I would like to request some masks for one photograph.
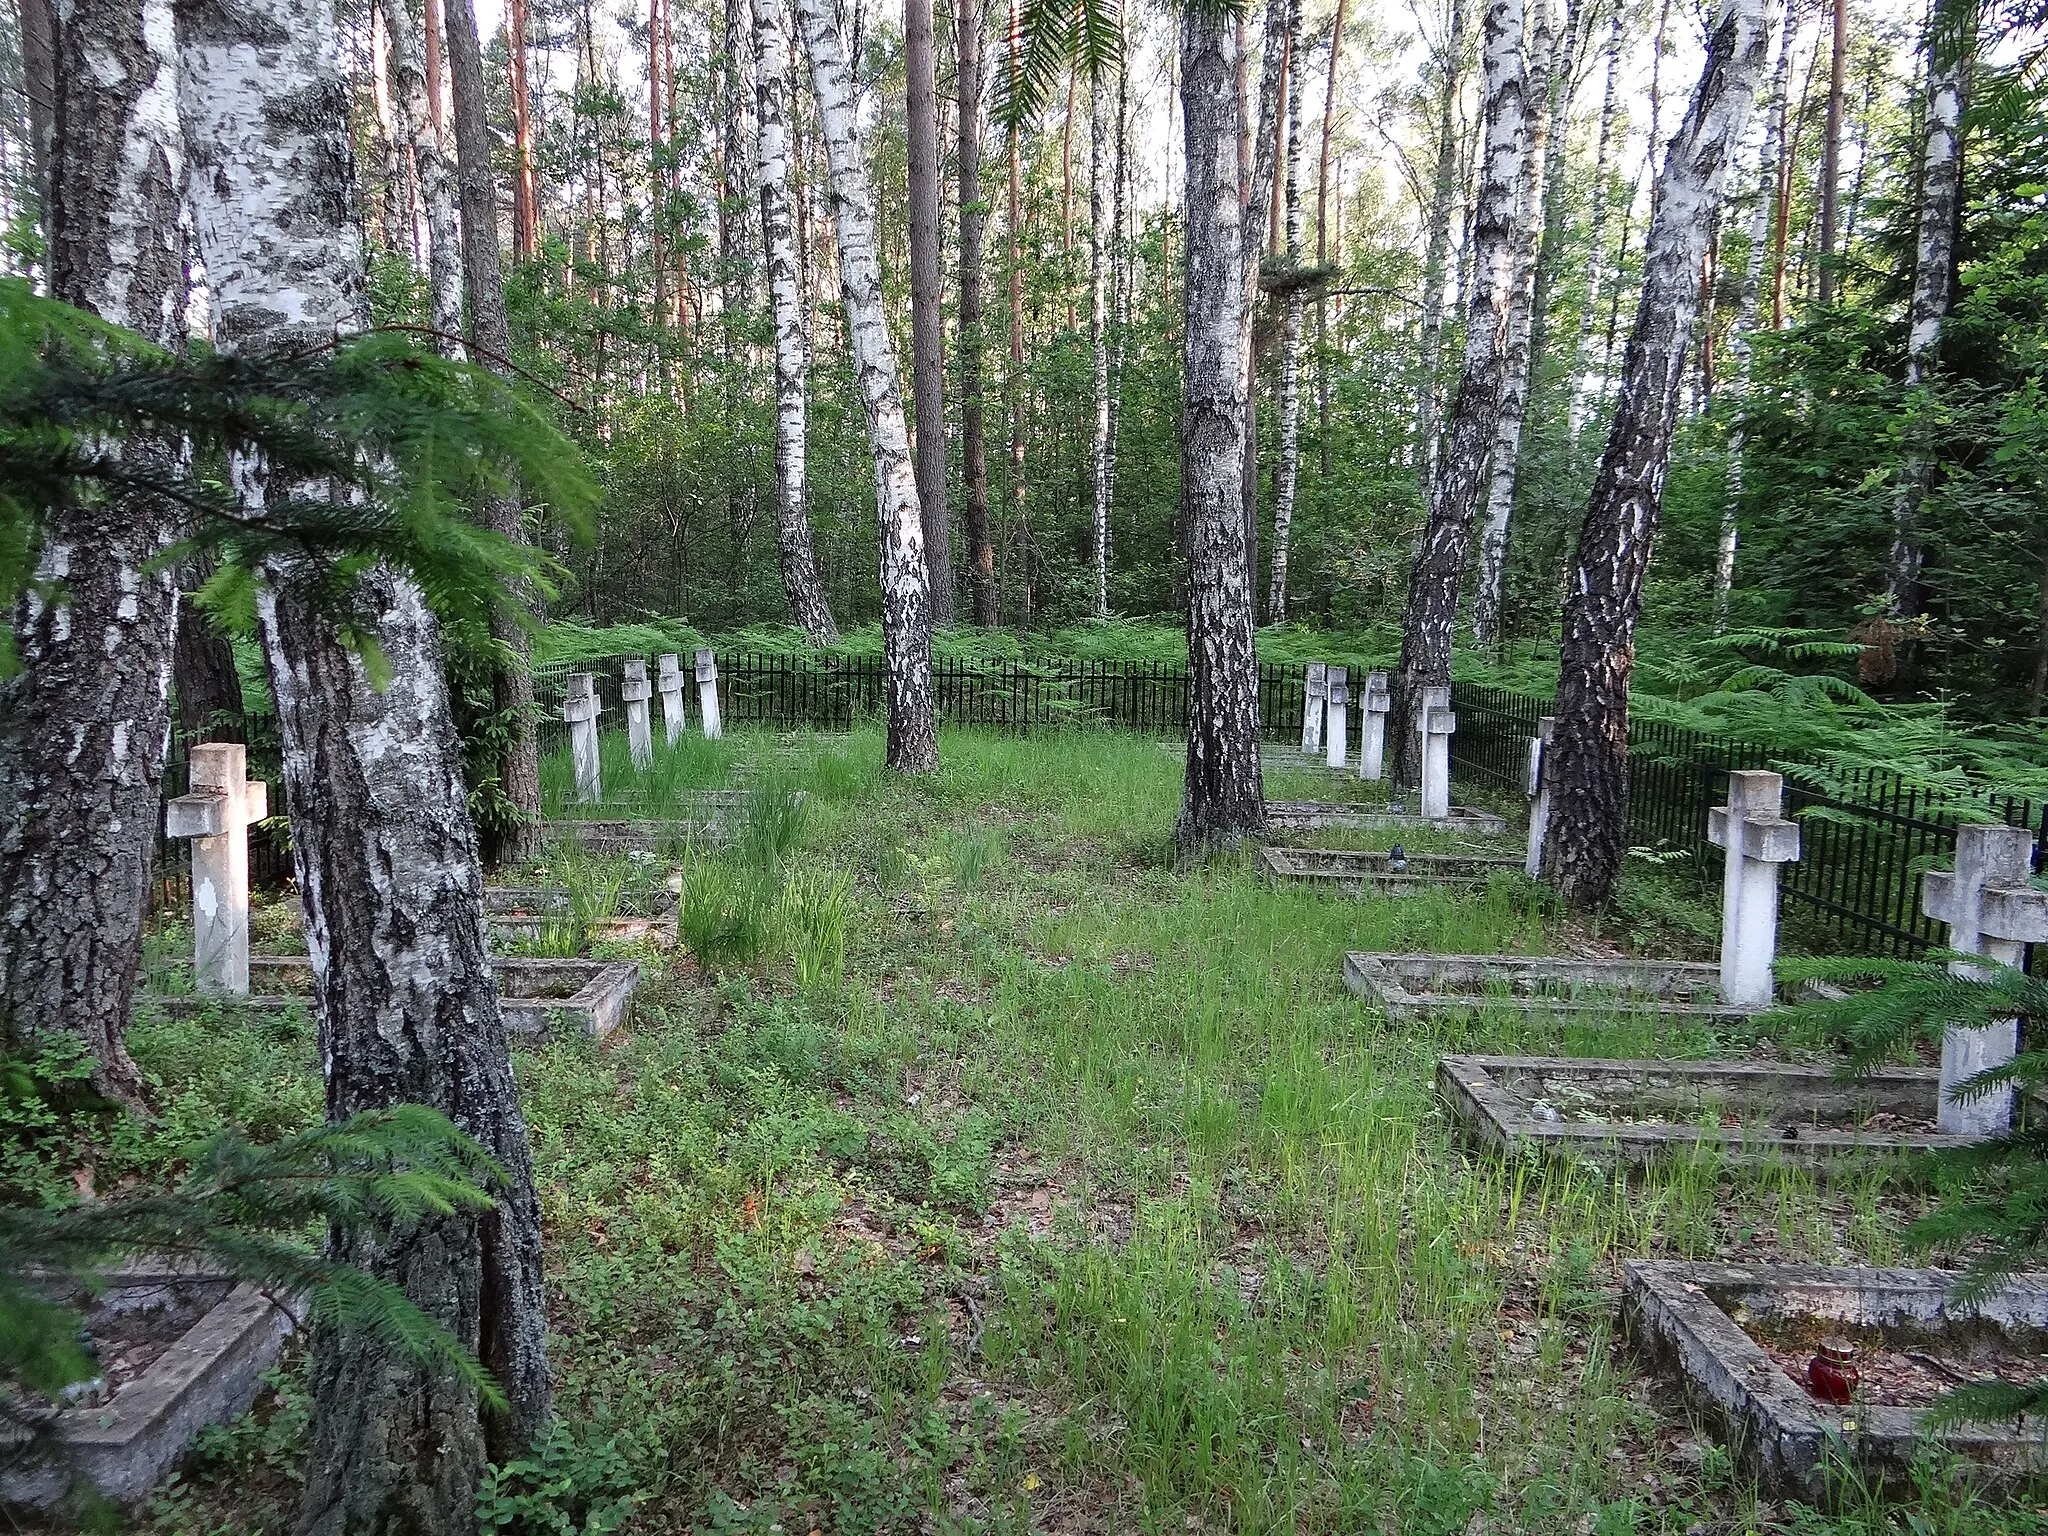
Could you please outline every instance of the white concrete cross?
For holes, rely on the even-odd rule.
[[[1359,770],[1361,780],[1378,781],[1384,777],[1386,727],[1391,708],[1391,701],[1388,674],[1382,670],[1368,673],[1361,702],[1361,752]]]
[[[1780,774],[1760,770],[1736,770],[1729,773],[1728,804],[1709,810],[1708,840],[1726,850],[1722,920],[1721,985],[1724,1001],[1736,1007],[1768,1007],[1775,997],[1774,962],[1779,902],[1779,864],[1798,861],[1802,850],[1799,824],[1782,816],[1783,781]]]
[[[687,721],[685,683],[677,653],[663,653],[658,658],[658,689],[661,699],[667,744],[673,748],[685,733]]]
[[[2048,942],[2048,892],[2030,885],[2034,837],[2026,828],[1994,825],[1958,826],[1954,871],[1929,871],[1923,878],[1922,903],[1926,916],[1948,924],[1950,949],[2008,966],[2022,965],[2025,944]],[[1981,1029],[1948,1029],[1943,1040],[1937,1129],[1946,1134],[1997,1135],[2010,1127],[2012,1103],[2010,1084],[1965,1104],[1951,1103],[1950,1094],[1959,1083],[2013,1058],[2018,1046],[2018,1020],[2002,1020]],[[1950,968],[1960,977],[1983,975],[1983,967],[1958,960]]]
[[[246,779],[246,747],[237,743],[210,743],[191,746],[189,757],[190,792],[167,802],[166,836],[193,839],[191,878],[193,896],[194,982],[201,992],[221,994],[249,993],[249,915],[248,826],[268,816],[267,784]]]
[[[1530,880],[1540,880],[1542,876],[1550,810],[1550,788],[1548,780],[1548,750],[1554,734],[1555,717],[1545,716],[1538,719],[1536,734],[1528,739],[1528,755],[1525,772],[1525,794],[1529,802],[1529,824],[1525,864],[1525,872]]]
[[[1305,755],[1321,748],[1327,698],[1327,668],[1323,662],[1309,662],[1306,667],[1301,749]]]
[[[708,648],[698,648],[694,654],[695,673],[698,683],[700,713],[706,738],[717,739],[722,737],[722,720],[718,692],[718,678],[714,652]]]
[[[635,768],[646,769],[652,762],[650,703],[652,688],[647,678],[645,661],[637,658],[625,661],[621,698],[626,708],[630,755]]]
[[[1341,770],[1346,766],[1348,759],[1348,717],[1350,700],[1347,667],[1332,665],[1326,669],[1325,760],[1329,768]]]
[[[603,710],[592,673],[571,673],[567,678],[568,690],[563,709],[563,717],[570,727],[572,759],[578,800],[587,803],[602,801],[601,771],[598,738],[598,718]]]
[[[1456,717],[1450,708],[1450,689],[1446,684],[1424,687],[1415,727],[1421,737],[1421,815],[1426,819],[1441,819],[1451,814],[1451,740],[1457,725]]]

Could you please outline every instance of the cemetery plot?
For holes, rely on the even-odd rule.
[[[1930,1150],[1967,1144],[1977,1138],[1945,1134],[1936,1125],[1940,1073],[1931,1068],[1888,1069],[1845,1081],[1828,1068],[1775,1063],[1685,1062],[1463,1055],[1442,1057],[1437,1067],[1437,1091],[1468,1133],[1480,1143],[1505,1148],[1531,1144],[1566,1158],[1638,1166],[1670,1153],[1713,1147],[1733,1163],[1821,1163],[1842,1154]]]
[[[616,909],[600,915],[580,915],[572,891],[560,886],[490,886],[485,891],[486,915],[494,940],[533,942],[572,926],[578,930],[576,936],[616,941],[649,940],[663,945],[675,942],[677,913],[673,892],[630,892],[620,897]]]
[[[543,836],[548,844],[571,844],[592,855],[681,852],[692,846],[722,843],[730,839],[732,822],[715,818],[647,820],[570,817],[543,822]]]
[[[1987,1483],[2010,1486],[2043,1469],[2043,1426],[2037,1423],[1969,1424],[1933,1431],[1927,1405],[1943,1390],[1977,1381],[2027,1381],[2048,1372],[2048,1274],[2024,1274],[1968,1311],[1951,1309],[1948,1296],[1959,1275],[1933,1270],[1631,1261],[1624,1272],[1624,1320],[1631,1338],[1652,1360],[1676,1373],[1768,1492],[1819,1501],[1828,1494],[1823,1469],[1829,1452],[1848,1455],[1860,1472],[1903,1475],[1927,1436],[1979,1466]],[[1825,1343],[1861,1377],[1839,1402],[1843,1383],[1815,1373],[1817,1351]]]
[[[1385,809],[1341,802],[1269,801],[1266,808],[1269,827],[1292,831],[1363,830],[1426,828],[1485,836],[1504,836],[1508,829],[1506,820],[1497,814],[1463,806],[1450,805],[1444,815],[1432,816],[1389,808]]]
[[[250,1406],[283,1341],[303,1314],[250,1285],[152,1260],[119,1270],[85,1315],[97,1374],[67,1406],[39,1418],[17,1401],[0,1422],[0,1502],[47,1509],[63,1499],[74,1477],[82,1478],[107,1498],[124,1503],[141,1498],[180,1457],[200,1428],[229,1420]]]
[[[1345,984],[1355,994],[1379,1006],[1391,1020],[1478,1009],[1506,1009],[1545,1014],[1650,1012],[1693,1020],[1743,1020],[1758,1009],[1728,1004],[1721,995],[1718,968],[1710,963],[1588,960],[1553,957],[1406,954],[1349,952],[1344,959]]]
[[[1298,882],[1351,895],[1409,895],[1435,887],[1480,888],[1497,875],[1520,872],[1520,861],[1509,858],[1459,854],[1407,854],[1396,861],[1390,851],[1303,849],[1268,846],[1259,849],[1258,864],[1271,879]]]

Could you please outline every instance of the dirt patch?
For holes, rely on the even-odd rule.
[[[1972,1329],[1967,1336],[1942,1336],[1915,1343],[1888,1338],[1879,1329],[1850,1327],[1824,1319],[1784,1319],[1745,1322],[1744,1329],[1802,1390],[1808,1390],[1807,1367],[1824,1340],[1844,1340],[1853,1346],[1860,1381],[1854,1402],[1894,1407],[1923,1408],[1957,1387],[1980,1384],[2028,1385],[2048,1377],[2048,1337],[2014,1339],[1995,1329]]]

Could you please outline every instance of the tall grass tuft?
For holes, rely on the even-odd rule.
[[[807,990],[838,985],[844,974],[851,879],[837,870],[799,869],[792,874],[781,896],[780,911],[784,940],[790,953],[799,985]]]
[[[685,872],[678,913],[679,938],[707,974],[731,965],[748,965],[757,962],[770,946],[777,907],[777,894],[773,878],[758,869],[732,864],[720,859],[701,859]]]

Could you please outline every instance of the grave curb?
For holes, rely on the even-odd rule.
[[[1344,802],[1290,801],[1268,801],[1266,806],[1268,826],[1293,831],[1339,830],[1427,829],[1496,837],[1508,835],[1508,822],[1499,814],[1454,804],[1444,817],[1425,817],[1417,813],[1397,813]]]
[[[1348,951],[1343,958],[1343,981],[1352,994],[1379,1007],[1390,1020],[1410,1019],[1435,1012],[1508,1009],[1529,1013],[1655,1013],[1665,1017],[1741,1021],[1765,1010],[1725,1005],[1676,1004],[1653,996],[1588,1000],[1485,994],[1446,994],[1430,990],[1412,992],[1390,962],[1425,963],[1438,969],[1485,968],[1500,973],[1533,972],[1537,967],[1591,984],[1624,986],[1633,981],[1693,982],[1698,990],[1719,990],[1719,967],[1707,962],[1609,962],[1560,957],[1509,955],[1443,955]]]
[[[1393,897],[1413,895],[1435,888],[1450,891],[1484,889],[1494,872],[1522,873],[1522,860],[1471,854],[1407,854],[1410,874],[1394,874],[1385,869],[1387,854],[1377,851],[1301,849],[1266,844],[1258,850],[1257,865],[1271,883],[1288,882],[1334,888],[1354,897],[1376,894]],[[1310,860],[1361,865],[1357,870],[1309,868]]]

